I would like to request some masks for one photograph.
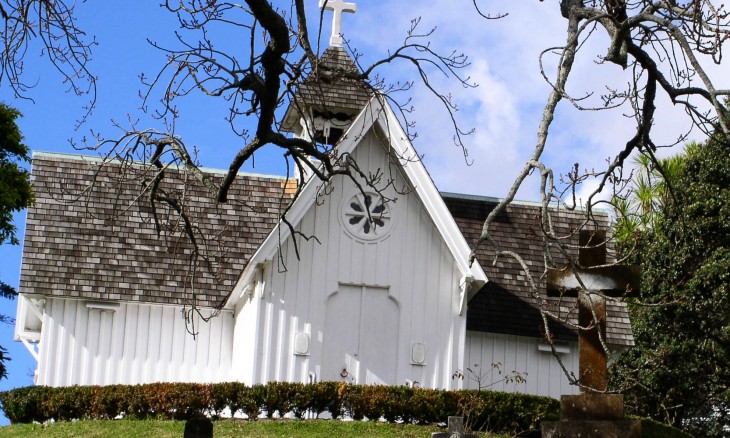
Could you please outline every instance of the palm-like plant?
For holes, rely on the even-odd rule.
[[[632,183],[625,194],[616,195],[612,200],[615,214],[614,229],[614,236],[618,242],[629,245],[648,231],[653,229],[659,213],[672,195],[673,182],[681,170],[686,156],[692,153],[700,145],[695,142],[689,142],[680,154],[654,161],[648,154],[640,154],[633,160],[637,168],[632,179]]]

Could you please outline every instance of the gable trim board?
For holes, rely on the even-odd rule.
[[[385,97],[376,95],[371,99],[346,132],[336,147],[341,155],[352,153],[362,138],[372,129],[379,129],[384,137],[389,143],[387,147],[391,148],[404,173],[454,257],[462,274],[459,284],[460,290],[460,315],[464,314],[466,303],[489,280],[477,260],[470,267],[468,261],[471,250],[428,173],[390,106],[382,102]],[[227,302],[226,307],[234,306],[249,284],[260,263],[272,260],[281,243],[291,236],[290,228],[279,222],[252,257]],[[287,215],[287,219],[296,226],[315,201],[320,182],[312,177],[305,185],[299,197],[294,203]]]

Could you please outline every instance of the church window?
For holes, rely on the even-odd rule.
[[[345,227],[352,236],[364,240],[374,240],[385,236],[389,230],[392,222],[391,213],[386,200],[381,195],[371,192],[360,193],[359,191],[343,204],[342,213],[342,217]]]

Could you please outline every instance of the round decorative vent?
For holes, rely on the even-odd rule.
[[[390,229],[393,221],[386,201],[379,194],[370,192],[363,193],[358,192],[345,202],[342,208],[342,220],[346,230],[354,237],[365,240],[375,240],[386,236]]]

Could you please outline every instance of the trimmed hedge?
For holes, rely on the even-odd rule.
[[[445,391],[397,386],[362,386],[333,382],[322,382],[311,384],[280,382],[250,386],[235,382],[215,384],[164,383],[130,386],[126,385],[55,387],[32,386],[0,393],[0,404],[11,423],[22,423],[79,419],[111,419],[121,417],[135,419],[159,418],[166,419],[186,419],[198,413],[219,416],[229,408],[231,415],[244,414],[253,420],[265,413],[267,417],[292,415],[301,419],[309,412],[316,416],[327,410],[334,419],[345,415],[357,420],[368,419],[410,423],[428,424],[442,422],[450,415],[463,415],[468,426],[477,429],[511,433],[538,429],[541,421],[558,419],[559,401],[546,397],[486,391]]]

